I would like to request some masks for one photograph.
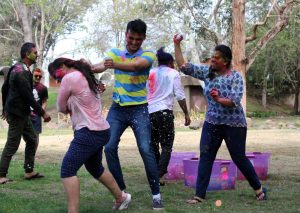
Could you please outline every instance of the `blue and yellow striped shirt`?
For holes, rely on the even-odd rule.
[[[143,71],[138,71],[128,72],[116,69],[114,71],[115,77],[115,81],[112,100],[122,106],[138,105],[147,103],[147,93],[146,84],[151,66]],[[145,58],[152,66],[152,64],[156,58],[155,54],[151,51],[140,49],[135,53],[131,55],[126,48],[123,49],[115,48],[110,50],[107,54],[107,56],[112,58],[114,62],[121,63],[128,63],[132,62],[137,58]]]

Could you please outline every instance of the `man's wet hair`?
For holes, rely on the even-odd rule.
[[[157,54],[156,54],[159,66],[160,65],[168,65],[169,63],[174,61],[174,60],[173,56],[169,53],[165,52],[164,47],[161,47],[158,51],[157,49]]]
[[[129,22],[128,22],[126,30],[127,33],[130,29],[131,32],[134,32],[140,34],[146,35],[147,27],[146,23],[140,19],[137,19],[133,20]]]
[[[35,44],[30,42],[27,42],[23,44],[21,48],[20,55],[21,55],[21,59],[24,59],[25,58],[27,53],[29,52],[34,48],[36,48],[36,45]]]

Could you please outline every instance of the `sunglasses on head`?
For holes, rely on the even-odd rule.
[[[42,75],[34,75],[35,78],[37,78],[41,79],[42,77]]]

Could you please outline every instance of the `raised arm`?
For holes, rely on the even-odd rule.
[[[175,51],[175,58],[177,65],[178,63],[179,68],[187,62],[184,59],[181,48],[180,44],[183,39],[183,37],[178,34],[177,34],[175,35],[174,35],[173,39]]]

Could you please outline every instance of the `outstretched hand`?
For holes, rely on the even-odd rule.
[[[108,57],[106,59],[105,57],[104,64],[105,68],[108,69],[113,69],[114,67],[114,63],[112,58]]]

